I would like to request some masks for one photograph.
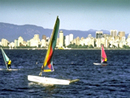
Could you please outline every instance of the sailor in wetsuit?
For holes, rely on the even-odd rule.
[[[9,69],[10,67],[11,69],[11,61],[10,59],[7,63]]]

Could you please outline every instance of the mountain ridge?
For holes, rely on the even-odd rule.
[[[42,37],[42,35],[47,35],[45,36],[50,37],[51,33],[52,33],[52,29],[43,28],[43,27],[35,25],[27,24],[23,25],[19,25],[8,23],[6,23],[0,22],[0,39],[4,38],[8,40],[9,41],[15,41],[13,40],[18,39],[19,36],[24,37],[22,38],[26,41],[32,39],[34,36],[34,34],[39,34],[40,40]],[[74,36],[74,38],[79,37],[81,38],[82,37],[86,38],[88,35],[89,34],[91,34],[94,38],[95,36],[96,31],[97,31],[99,30],[90,29],[87,31],[75,30],[71,30],[61,29],[58,31],[61,31],[62,30],[64,34],[64,36],[71,34],[75,35]],[[104,34],[110,34],[108,30],[100,30],[103,31]]]

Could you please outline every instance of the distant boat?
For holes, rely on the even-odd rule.
[[[35,50],[35,48],[32,48],[32,50]]]
[[[16,71],[20,69],[14,69],[10,68],[9,70],[8,65],[9,61],[11,65],[11,61],[2,48],[1,49],[3,57],[6,67],[6,69],[1,69],[0,67],[0,70],[5,70],[12,71]]]
[[[8,64],[6,64],[10,61],[9,60],[11,61],[2,48],[1,49],[2,53],[5,64],[7,69],[9,69],[8,66]]]
[[[74,80],[69,80],[59,79],[44,77],[40,77],[42,76],[42,72],[54,72],[54,70],[52,58],[55,48],[57,40],[57,36],[58,34],[60,21],[58,17],[57,17],[53,31],[51,35],[51,36],[47,52],[45,57],[44,62],[41,68],[41,72],[38,74],[41,76],[28,75],[28,80],[31,81],[41,83],[45,85],[69,85],[70,83],[78,81],[78,79]]]
[[[106,66],[107,64],[107,58],[103,45],[101,45],[101,63],[92,63],[95,65],[101,65]]]

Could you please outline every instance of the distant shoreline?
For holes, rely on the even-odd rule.
[[[101,48],[96,48],[98,49],[92,48],[84,48],[86,49],[82,48],[74,48],[69,50],[101,50]],[[126,48],[119,49],[109,48],[105,48],[105,50],[130,50],[130,49],[124,49]],[[66,50],[68,49],[63,49]]]
[[[47,50],[47,48],[15,48],[11,49],[7,48],[3,48],[3,49],[12,50]],[[71,49],[54,49],[57,50],[101,50],[101,48],[73,48]],[[105,50],[130,50],[130,49],[122,48],[105,48]]]

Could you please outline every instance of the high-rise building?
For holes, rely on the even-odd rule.
[[[103,31],[96,31],[96,38],[102,38],[103,34]]]
[[[36,47],[34,46],[39,47],[40,43],[39,34],[35,34],[34,36],[30,41],[30,46]]]
[[[59,36],[59,46],[62,47],[63,47],[63,37],[64,39],[63,33],[64,32],[60,31]]]
[[[16,38],[14,41],[15,47],[18,47],[18,40]]]
[[[130,47],[130,34],[129,34],[126,41],[128,46]]]
[[[68,46],[70,44],[69,35],[66,35],[65,40],[65,46]]]
[[[30,46],[33,47],[38,47],[38,40],[30,39]]]
[[[101,47],[101,39],[99,38],[97,39],[96,40],[96,47]]]
[[[30,40],[27,40],[27,46],[30,46]]]
[[[110,35],[113,37],[117,36],[117,30],[110,30]]]
[[[41,40],[39,38],[39,34],[35,34],[33,38],[35,40],[39,40],[37,41]]]
[[[8,42],[9,44],[8,40],[7,40],[3,38],[2,40],[1,38],[1,42],[2,46],[8,46]]]
[[[121,39],[125,37],[125,32],[124,31],[120,31],[119,30],[118,35],[120,39],[121,40],[123,40]]]
[[[119,31],[118,34],[119,37],[124,37],[125,36],[125,32],[123,31]]]
[[[80,38],[78,36],[76,39],[76,43],[74,44],[79,45],[80,45]]]
[[[70,34],[66,36],[65,39],[65,45],[68,46],[68,45],[74,43],[72,42],[73,40],[73,34]]]
[[[46,40],[46,35],[44,35],[43,34],[42,39]]]
[[[70,42],[73,41],[73,34],[70,34],[70,36],[69,34]]]
[[[20,36],[18,39],[18,46],[19,46],[24,43],[22,42],[24,41],[22,37]]]
[[[9,49],[13,49],[15,47],[15,43],[14,42],[10,42],[12,43],[9,43],[8,47],[9,45]]]
[[[47,40],[43,39],[41,41],[41,47],[46,47],[46,41]]]

